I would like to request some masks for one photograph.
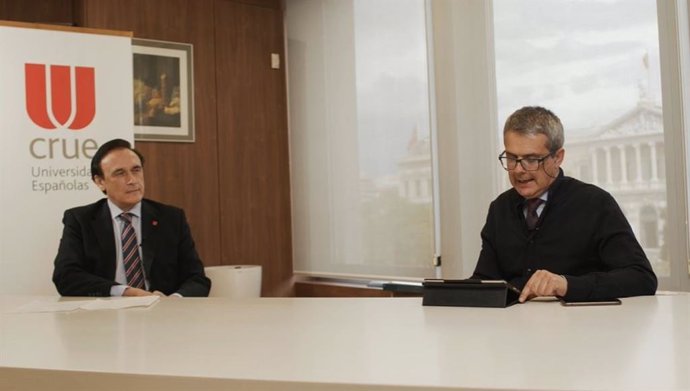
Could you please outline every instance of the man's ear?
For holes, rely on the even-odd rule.
[[[565,152],[564,148],[560,148],[554,155],[554,159],[556,164],[560,167],[560,166],[564,160]]]

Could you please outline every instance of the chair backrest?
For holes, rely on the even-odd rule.
[[[212,284],[209,297],[249,298],[257,297],[261,297],[262,267],[258,265],[225,265],[221,266],[210,266],[205,268],[206,276],[211,279]]]

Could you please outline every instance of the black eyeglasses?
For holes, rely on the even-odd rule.
[[[516,169],[518,162],[525,171],[534,171],[538,170],[541,164],[549,157],[553,156],[553,153],[550,153],[542,157],[531,157],[519,158],[506,156],[506,152],[504,150],[498,157],[501,164],[505,170],[510,171]]]

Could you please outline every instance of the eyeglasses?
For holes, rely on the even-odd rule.
[[[505,170],[510,171],[516,169],[519,162],[525,171],[534,171],[538,170],[541,164],[545,160],[553,155],[553,153],[549,153],[549,154],[542,157],[531,157],[519,158],[506,156],[506,152],[505,151],[500,154],[498,158],[502,165]]]

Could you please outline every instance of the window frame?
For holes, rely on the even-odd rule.
[[[439,152],[440,199],[442,252],[444,261],[442,275],[447,278],[466,277],[471,274],[481,247],[479,236],[489,204],[504,186],[502,168],[494,163],[495,151],[500,149],[500,141],[493,131],[484,133],[485,137],[478,137],[477,129],[497,129],[496,78],[493,33],[493,2],[477,0],[458,2],[451,0],[432,0],[434,38],[437,51],[448,58],[438,56],[431,61],[436,65],[436,75]],[[657,0],[664,126],[664,138],[666,153],[667,200],[669,232],[667,243],[671,264],[670,278],[659,278],[659,290],[690,290],[690,274],[687,269],[690,252],[688,177],[690,173],[690,160],[687,156],[690,146],[690,69],[689,0]],[[460,141],[473,140],[469,148]],[[460,192],[460,188],[473,190]]]

